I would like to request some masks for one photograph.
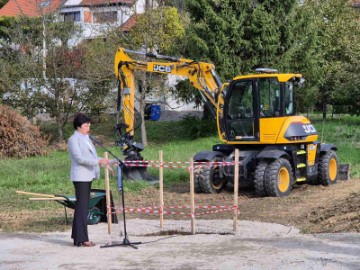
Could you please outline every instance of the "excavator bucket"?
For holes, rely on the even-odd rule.
[[[338,180],[350,180],[350,164],[339,164],[338,171]]]
[[[132,181],[141,180],[146,181],[150,183],[154,184],[158,182],[158,179],[148,173],[146,167],[132,167],[128,166],[123,168],[123,172],[127,180]]]

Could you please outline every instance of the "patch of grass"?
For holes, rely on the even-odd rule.
[[[337,153],[339,158],[340,163],[351,163],[351,178],[360,178],[360,117],[350,116],[347,115],[342,117],[337,116],[336,118],[332,119],[327,119],[324,123],[322,120],[316,121],[312,121],[317,130],[319,134],[319,141],[334,144],[338,149]]]
[[[50,213],[63,210],[63,206],[58,203],[50,201],[43,202],[29,201],[28,196],[15,194],[15,190],[21,190],[38,193],[72,195],[74,194],[74,188],[69,179],[70,163],[68,152],[55,151],[41,157],[31,157],[24,159],[0,159],[0,212],[1,218],[5,218],[14,211],[28,211],[36,215],[37,211],[46,211]],[[198,152],[206,150],[211,150],[213,145],[219,143],[218,136],[213,136],[191,140],[186,140],[178,122],[147,122],[148,139],[150,144],[142,153],[145,159],[152,160],[159,160],[159,150],[163,150],[164,161],[187,161]],[[360,178],[360,126],[360,117],[345,117],[326,121],[323,125],[322,121],[313,121],[319,133],[319,140],[333,144],[338,147],[338,155],[341,163],[351,163],[351,174],[353,178]],[[188,181],[189,176],[185,168],[180,169],[164,169],[164,177],[165,187],[174,183]],[[95,135],[106,135],[109,141],[115,140],[113,124],[110,122],[100,123],[94,123],[92,130]],[[124,191],[137,193],[150,184],[144,182],[128,182],[124,181]],[[113,176],[110,181],[114,199],[117,199],[117,181]],[[105,189],[103,178],[93,182],[93,188]],[[11,230],[11,222],[0,222],[0,229]],[[122,157],[121,150],[114,146],[109,148],[116,155]],[[149,173],[158,177],[158,168],[148,168]],[[98,148],[98,155],[103,156],[104,149]],[[57,222],[56,215],[51,218],[50,222]],[[34,228],[28,230],[33,230],[39,225],[34,223]],[[59,229],[64,228],[63,224],[59,224]],[[46,231],[46,226],[40,226]]]

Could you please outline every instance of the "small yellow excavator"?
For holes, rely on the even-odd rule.
[[[198,89],[205,102],[212,110],[213,114],[217,121],[218,133],[221,143],[213,146],[212,151],[204,151],[197,153],[194,157],[194,161],[209,162],[234,162],[234,151],[236,147],[240,150],[239,165],[239,181],[243,185],[253,185],[258,196],[274,196],[278,197],[287,196],[295,183],[306,182],[328,185],[335,184],[341,174],[347,176],[348,172],[339,170],[340,166],[334,145],[317,142],[318,134],[315,128],[306,117],[295,115],[294,106],[294,96],[295,88],[300,87],[304,81],[302,74],[289,73],[284,74],[272,69],[263,68],[257,69],[255,74],[234,77],[230,82],[223,84],[216,72],[213,64],[186,59],[146,52],[140,52],[119,48],[115,56],[114,69],[119,82],[118,103],[118,112],[122,106],[123,118],[123,123],[117,124],[120,137],[118,144],[121,148],[126,160],[144,160],[140,153],[143,149],[142,145],[134,141],[135,100],[135,71],[141,71],[182,76],[187,77],[193,86]],[[195,172],[195,192],[217,193],[233,182],[234,171],[233,166],[216,165],[212,167],[205,167]],[[127,167],[124,171],[128,179],[154,180],[146,171],[146,168],[139,168]],[[142,55],[158,61],[142,61],[131,58],[130,54]]]

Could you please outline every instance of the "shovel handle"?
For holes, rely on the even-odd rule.
[[[16,191],[17,194],[23,194],[27,195],[40,196],[51,198],[55,197],[54,195],[48,194],[36,193],[30,192],[20,191]]]
[[[67,199],[63,197],[47,197],[45,198],[29,198],[29,200],[36,201],[66,201]]]

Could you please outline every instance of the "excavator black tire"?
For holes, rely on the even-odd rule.
[[[338,160],[336,152],[332,150],[328,151],[324,154],[320,156],[320,158],[318,168],[318,183],[327,186],[334,184],[337,182],[338,170]]]
[[[265,171],[265,189],[268,195],[274,197],[283,197],[287,196],[290,192],[294,183],[292,169],[290,162],[284,158],[280,158],[270,162]]]
[[[197,167],[195,167],[194,170],[194,192],[197,193],[202,193],[202,191],[199,183],[199,179],[201,168]]]
[[[268,165],[268,162],[262,160],[258,163],[254,172],[254,184],[255,192],[256,196],[260,197],[264,197],[268,195],[265,188],[265,171]]]
[[[201,168],[199,172],[199,186],[202,192],[205,193],[220,193],[226,186],[227,180],[225,176],[221,178],[219,175],[219,165],[214,165],[210,166],[206,166]],[[210,161],[223,161],[223,156],[221,155],[217,155]]]

